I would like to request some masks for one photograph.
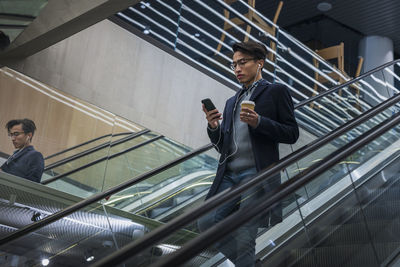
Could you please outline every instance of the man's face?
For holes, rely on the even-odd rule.
[[[22,128],[22,124],[21,124],[13,126],[10,130],[9,133],[9,134],[13,144],[16,149],[20,149],[29,144],[29,140],[30,136],[27,134],[25,134]]]
[[[233,58],[233,63],[235,67],[234,72],[239,82],[247,86],[251,85],[255,80],[257,74],[258,64],[260,64],[253,56],[238,51],[234,53]]]

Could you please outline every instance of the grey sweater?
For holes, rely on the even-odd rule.
[[[248,124],[244,122],[240,121],[241,102],[250,99],[252,92],[256,86],[251,87],[247,92],[240,96],[234,108],[234,114],[232,123],[233,135],[233,139],[231,143],[228,155],[231,155],[227,160],[226,170],[232,172],[237,172],[251,168],[255,166],[255,161],[253,153],[252,148],[251,142],[249,134]]]

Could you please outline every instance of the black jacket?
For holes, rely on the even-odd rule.
[[[260,117],[260,124],[255,128],[249,127],[249,133],[257,171],[263,170],[279,160],[279,150],[278,143],[294,144],[297,140],[299,135],[299,129],[294,114],[294,107],[291,96],[287,87],[281,84],[271,84],[262,79],[254,90],[250,100],[255,102],[255,110]],[[223,115],[223,120],[220,126],[220,130],[212,131],[208,128],[208,134],[212,143],[216,145],[221,154],[220,161],[214,181],[206,198],[215,195],[224,175],[226,164],[225,158],[228,154],[230,145],[232,141],[232,123],[234,106],[240,93],[240,91],[234,96],[227,100]],[[280,177],[276,177],[269,180],[269,188],[274,189],[280,185]]]
[[[43,157],[41,153],[35,150],[33,146],[29,146],[24,148],[21,152],[16,154],[9,162],[10,163],[5,162],[1,167],[4,172],[18,176],[39,183],[44,169],[44,161]]]

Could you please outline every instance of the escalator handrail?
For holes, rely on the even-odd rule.
[[[396,95],[356,118],[343,125],[327,135],[300,149],[285,157],[272,167],[268,169],[249,181],[237,187],[228,189],[208,199],[201,205],[192,210],[177,217],[160,227],[147,234],[141,239],[129,244],[107,257],[109,259],[103,261],[109,264],[115,264],[114,260],[128,258],[132,255],[141,251],[151,246],[155,243],[166,238],[169,234],[186,225],[220,205],[235,198],[239,195],[262,182],[272,175],[277,173],[303,157],[313,152],[337,137],[358,125],[360,121],[362,122],[377,115],[382,111],[395,104],[400,100],[400,93]],[[107,266],[105,265],[99,265],[95,264],[94,266]]]
[[[208,144],[183,156],[139,176],[120,184],[101,193],[92,196],[53,214],[39,221],[26,226],[0,239],[0,246],[5,244],[34,231],[74,212],[82,208],[127,188],[165,170],[212,148],[213,144]],[[317,149],[347,131],[378,114],[382,111],[400,101],[400,94],[397,94],[364,113],[358,117],[351,120],[325,136],[307,145],[282,159],[273,167],[265,172],[265,175],[270,175],[281,169],[282,169]],[[202,205],[190,212],[191,215],[194,212],[200,212],[205,209],[210,203],[215,207],[227,199],[231,199],[254,184],[251,181],[231,191],[227,194],[219,194],[211,198]],[[177,218],[187,215],[183,214]],[[148,233],[145,238],[152,233]]]
[[[149,129],[145,129],[138,132],[132,133],[130,135],[115,141],[111,142],[106,142],[95,147],[86,150],[71,156],[63,159],[54,163],[50,164],[44,168],[44,171],[48,171],[50,169],[55,168],[87,155],[98,151],[102,149],[110,146],[111,147],[118,145],[124,142],[129,141],[133,139],[149,132],[151,131]]]
[[[160,135],[145,141],[129,148],[119,152],[113,154],[102,157],[84,165],[69,171],[53,177],[41,182],[41,184],[45,185],[58,180],[62,178],[87,168],[104,161],[107,160],[111,160],[111,159],[119,156],[136,149],[153,142],[159,139],[165,137],[161,135]]]
[[[130,134],[133,132],[125,132],[112,135],[114,134],[109,134],[105,135],[89,140],[77,145],[71,147],[61,151],[57,152],[46,157],[43,159],[46,160],[54,157],[72,150],[85,145],[96,141],[103,138],[111,136],[117,136]]]
[[[319,99],[326,96],[327,95],[335,92],[358,81],[367,77],[376,72],[388,67],[397,63],[400,63],[400,59],[398,59],[384,64],[369,71],[364,73],[361,75],[344,83],[339,85],[319,94],[309,98],[295,105],[295,109],[299,108],[303,106]]]
[[[279,188],[273,190],[273,194],[262,197],[257,204],[250,209],[244,209],[237,212],[188,242],[182,248],[154,264],[153,267],[170,266],[179,266],[194,257],[231,232],[241,225],[247,222],[256,216],[270,211],[274,206],[287,197],[303,187],[340,162],[400,123],[400,112],[396,114],[384,121],[383,123],[376,126],[346,145],[333,152],[324,159],[327,159],[314,164],[307,169],[281,184]],[[129,258],[129,256],[122,258],[113,257],[118,251],[92,265],[93,267],[108,266],[121,263]],[[255,179],[260,180],[264,180],[268,177],[265,173],[257,176]],[[162,239],[155,240],[147,246],[150,246],[166,237],[163,235]],[[173,233],[173,229],[168,229],[168,234]],[[130,251],[130,256],[134,254]]]

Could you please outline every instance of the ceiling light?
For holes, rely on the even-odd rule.
[[[322,12],[324,12],[328,11],[332,8],[332,4],[331,4],[327,2],[322,2],[317,5],[317,9]]]
[[[140,6],[141,9],[145,9],[146,7],[150,7],[150,3],[148,2],[143,3],[143,1]]]
[[[42,259],[42,266],[48,266],[49,262],[50,262],[49,259]]]
[[[92,261],[95,259],[94,254],[92,249],[87,250],[89,251],[84,252],[84,257],[87,262],[91,262]]]
[[[147,25],[143,31],[143,33],[147,35],[150,34],[150,27],[148,26]]]
[[[93,261],[95,257],[94,256],[90,256],[86,258],[87,263],[88,262]]]

